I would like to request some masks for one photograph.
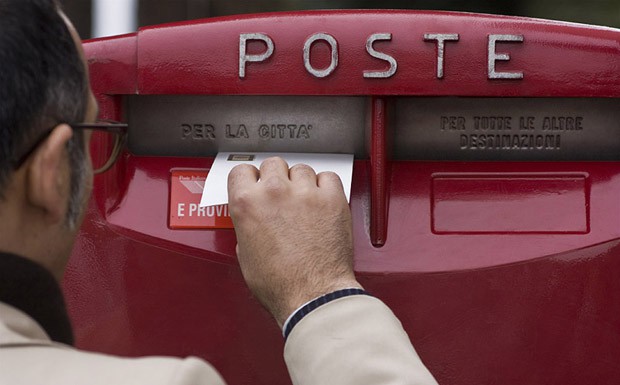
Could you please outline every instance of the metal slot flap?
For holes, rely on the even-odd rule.
[[[404,97],[395,99],[392,114],[392,131],[395,138],[393,152],[395,159],[435,160],[519,160],[523,161],[598,160],[620,160],[620,106],[617,99],[586,98],[426,98]]]
[[[162,95],[133,95],[127,97],[127,118],[131,128],[129,132],[128,144],[130,152],[139,155],[178,156],[212,156],[221,151],[311,152],[320,153],[352,153],[359,158],[366,157],[365,145],[367,132],[366,121],[367,98],[361,97],[246,96]]]

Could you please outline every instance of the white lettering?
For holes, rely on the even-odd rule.
[[[496,42],[524,42],[524,35],[514,35],[492,34],[488,36],[488,79],[521,79],[524,77],[523,72],[496,72],[495,65],[498,60],[506,61],[510,60],[510,55],[506,53],[498,54],[496,52]]]
[[[392,37],[392,33],[377,33],[369,36],[366,42],[366,49],[369,54],[373,57],[378,59],[383,60],[389,63],[390,67],[387,71],[364,71],[363,76],[365,78],[388,78],[392,76],[396,73],[397,69],[397,61],[391,56],[381,52],[377,51],[373,48],[373,43],[378,40],[385,40],[390,41]]]
[[[190,203],[189,206],[189,216],[193,216],[193,213],[197,212],[198,208],[198,204],[194,203]]]
[[[303,49],[303,54],[304,66],[309,73],[318,78],[323,78],[328,76],[335,70],[338,65],[338,48],[336,39],[331,35],[324,33],[315,33],[306,40]],[[330,64],[327,68],[320,70],[315,69],[310,62],[311,48],[313,44],[319,40],[324,40],[330,45],[331,55],[331,60]]]
[[[184,212],[185,208],[185,204],[183,203],[179,203],[177,209],[177,216],[179,217],[183,217],[185,216]]]
[[[440,79],[444,76],[445,45],[445,41],[459,41],[459,34],[441,34],[425,33],[424,36],[424,40],[427,41],[433,40],[437,41],[437,73],[436,77]]]
[[[308,73],[317,78],[324,78],[330,76],[339,66],[339,51],[338,42],[334,36],[323,32],[316,32],[306,39],[303,46],[303,60],[304,66]],[[246,78],[247,63],[256,63],[265,62],[273,56],[275,51],[275,43],[271,37],[264,33],[240,33],[239,38],[239,78]],[[496,70],[497,62],[501,61],[506,62],[512,60],[508,52],[497,53],[497,43],[524,43],[524,35],[518,34],[488,34],[487,50],[487,73],[488,79],[523,79],[525,74],[521,71],[504,72]],[[386,62],[390,66],[384,70],[362,70],[363,78],[374,78],[381,79],[393,77],[398,70],[399,63],[394,56],[377,50],[373,45],[378,41],[392,41],[392,33],[384,32],[370,34],[366,41],[366,53],[376,59]],[[460,42],[460,33],[424,33],[422,38],[426,41],[435,42],[437,48],[436,63],[436,78],[441,79],[445,77],[446,59],[446,42]],[[315,68],[311,61],[312,49],[315,43],[320,41],[326,43],[330,51],[330,62],[326,68]],[[251,40],[264,43],[266,48],[263,53],[253,54],[248,54],[248,44]],[[235,131],[230,127],[226,129],[227,137],[247,137],[247,132],[240,128]],[[182,137],[192,137],[196,135],[194,131],[203,132],[197,129],[192,131],[190,125],[183,125]]]
[[[246,62],[262,62],[269,58],[274,53],[274,44],[272,39],[268,35],[261,33],[241,33],[239,40],[239,78],[245,78],[246,70]],[[260,54],[252,55],[247,54],[247,40],[256,40],[263,41],[267,47],[266,51]]]

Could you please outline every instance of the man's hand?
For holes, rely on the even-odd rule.
[[[309,300],[335,290],[351,287],[361,287],[354,277],[352,265],[352,228],[350,212],[339,177],[335,173],[327,172],[316,175],[313,169],[306,165],[296,165],[289,169],[287,163],[280,158],[269,158],[261,164],[260,171],[251,165],[243,164],[236,167],[230,172],[228,181],[229,206],[237,237],[237,254],[243,275],[250,289],[258,299],[272,314],[280,326],[294,310]]]

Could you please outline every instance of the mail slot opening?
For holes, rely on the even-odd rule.
[[[591,98],[526,98],[404,97],[394,99],[391,124],[394,137],[394,158],[401,160],[425,160],[548,161],[591,160],[620,160],[620,104],[617,99]]]
[[[129,150],[136,155],[177,156],[214,156],[221,151],[282,152],[348,153],[360,158],[367,158],[366,144],[369,131],[367,113],[368,98],[362,97],[265,96],[158,95],[136,95],[127,97],[127,118],[131,128],[128,139]]]

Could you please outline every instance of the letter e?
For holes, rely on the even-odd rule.
[[[524,77],[523,72],[496,72],[495,65],[498,60],[506,61],[510,60],[510,55],[506,53],[498,54],[496,52],[496,42],[524,42],[524,35],[510,35],[492,34],[488,36],[488,79],[521,79]]]

